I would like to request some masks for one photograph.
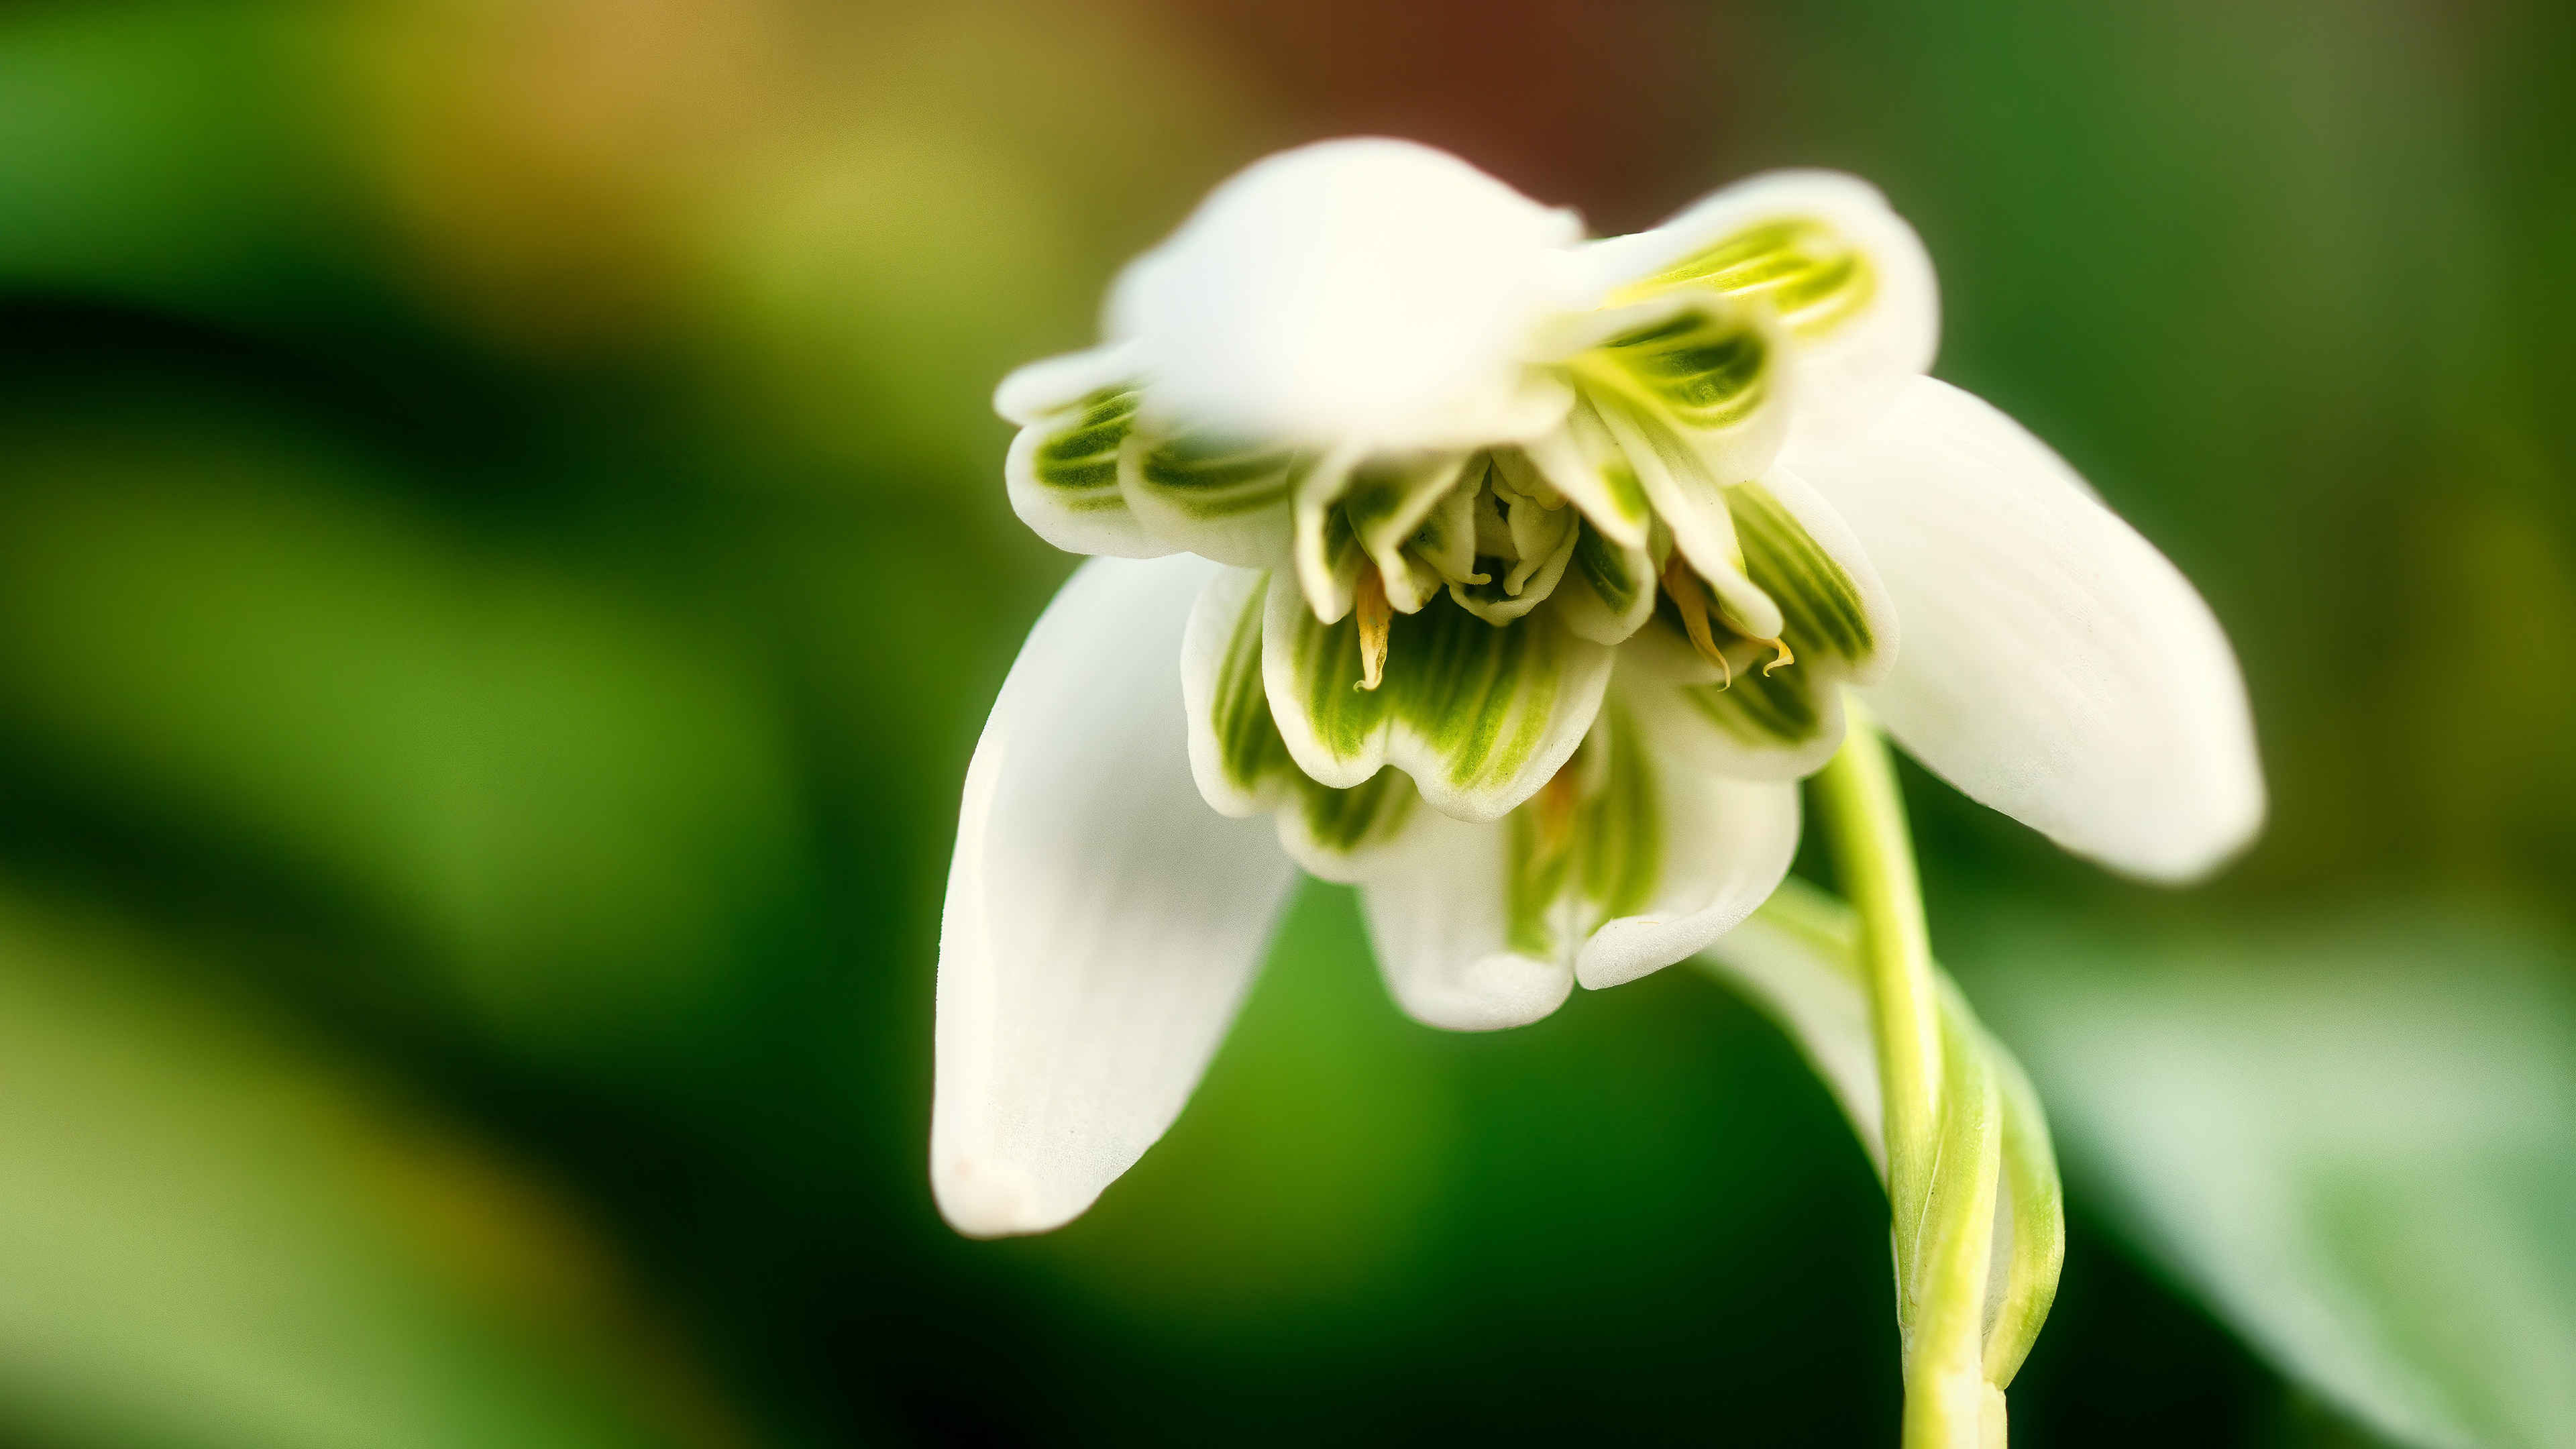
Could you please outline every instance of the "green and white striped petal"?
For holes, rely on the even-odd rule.
[[[1636,469],[1591,402],[1578,394],[1561,426],[1526,443],[1523,450],[1537,471],[1560,493],[1572,501],[1605,536],[1626,547],[1644,547],[1653,514]]]
[[[1049,543],[1071,552],[1134,558],[1158,557],[1180,546],[1163,541],[1132,512],[1120,484],[1120,456],[1135,432],[1142,395],[1129,347],[1111,347],[1042,361],[1017,370],[996,390],[995,409],[1020,426],[1006,457],[1004,478],[1015,514]]]
[[[1656,570],[1652,556],[1643,546],[1621,546],[1586,520],[1569,556],[1567,571],[1555,594],[1555,610],[1565,625],[1579,636],[1606,645],[1616,645],[1634,635],[1653,614],[1657,598]]]
[[[1298,482],[1316,457],[1211,429],[1191,429],[1160,435],[1142,429],[1131,435],[1119,460],[1119,486],[1130,511],[1150,535],[1168,545],[1232,566],[1266,568],[1285,560],[1290,544],[1290,504]]]
[[[1669,428],[1653,415],[1604,398],[1600,413],[1626,448],[1661,522],[1693,572],[1708,583],[1728,616],[1750,634],[1775,638],[1784,621],[1778,605],[1746,573],[1724,487]]]
[[[1795,786],[1716,779],[1657,758],[1633,723],[1615,709],[1606,710],[1579,753],[1541,795],[1490,826],[1472,826],[1438,817],[1408,833],[1405,844],[1373,859],[1361,880],[1372,929],[1393,987],[1412,1013],[1439,1026],[1508,1026],[1556,1006],[1564,973],[1595,989],[1630,981],[1703,949],[1757,908],[1784,877],[1797,843],[1799,820]]]
[[[1655,300],[1570,318],[1555,345],[1569,348],[1569,368],[1598,409],[1615,398],[1627,414],[1651,416],[1688,447],[1711,478],[1724,485],[1758,477],[1775,458],[1789,425],[1789,380],[1783,364],[1787,347],[1778,322],[1766,309],[1734,305],[1716,292],[1685,290]],[[1601,418],[1637,464],[1632,446],[1606,410]]]
[[[1430,452],[1371,456],[1352,469],[1338,503],[1359,546],[1379,572],[1392,607],[1399,613],[1414,614],[1446,583],[1434,569],[1416,567],[1406,556],[1407,545],[1429,520],[1438,505],[1456,491],[1468,454]]]
[[[1316,619],[1325,624],[1341,623],[1353,610],[1360,573],[1370,559],[1340,500],[1362,453],[1358,448],[1345,446],[1326,456],[1297,480],[1293,500],[1293,577]]]
[[[1873,563],[1844,519],[1791,468],[1777,465],[1761,480],[1727,489],[1726,499],[1748,575],[1781,608],[1782,624],[1778,637],[1790,646],[1801,667],[1815,667],[1862,685],[1877,684],[1892,666],[1899,650],[1900,619]]]
[[[1497,820],[1535,792],[1569,758],[1591,724],[1608,681],[1613,651],[1572,634],[1544,609],[1505,629],[1490,626],[1442,596],[1416,614],[1395,616],[1381,688],[1362,691],[1361,641],[1355,620],[1323,624],[1286,579],[1274,579],[1265,608],[1262,667],[1271,710],[1292,759],[1318,784],[1344,789],[1360,786],[1390,763],[1405,772],[1436,811],[1467,821]]]
[[[1797,426],[1803,431],[1849,431],[1864,426],[1888,406],[1906,381],[1930,368],[1938,343],[1939,307],[1933,268],[1919,238],[1873,186],[1841,173],[1802,170],[1767,173],[1722,189],[1651,231],[1595,242],[1583,252],[1594,284],[1615,302],[1641,300],[1684,288],[1710,289],[1772,311],[1783,324],[1797,372]]]
[[[1686,959],[1730,931],[1769,898],[1789,869],[1800,835],[1799,794],[1793,782],[1732,779],[1694,768],[1688,761],[1659,753],[1626,711],[1614,701],[1603,714],[1615,724],[1609,782],[1595,814],[1586,817],[1580,894],[1593,927],[1576,956],[1576,979],[1589,990],[1619,985]]]
[[[1785,436],[1790,412],[1779,324],[1765,311],[1734,306],[1715,293],[1686,291],[1661,300],[1597,314],[1568,325],[1555,344],[1572,350],[1568,365],[1603,432],[1623,455],[1642,492],[1695,572],[1709,583],[1726,612],[1756,636],[1775,637],[1780,623],[1777,605],[1746,577],[1725,495],[1726,487],[1758,478],[1770,467]]]
[[[1528,1024],[1551,1014],[1570,994],[1574,979],[1570,960],[1535,956],[1515,949],[1511,941],[1508,891],[1510,825],[1503,823],[1472,824],[1426,809],[1361,881],[1361,896],[1374,950],[1391,995],[1408,1015],[1427,1025],[1455,1031],[1496,1030]]]
[[[1734,640],[1725,648],[1732,671],[1721,671],[1698,654],[1668,616],[1658,616],[1621,647],[1613,695],[1635,713],[1656,752],[1705,773],[1743,780],[1795,780],[1821,769],[1841,743],[1844,730],[1841,675],[1834,669],[1797,664],[1766,674],[1762,666],[1774,656],[1768,647]]]
[[[1489,624],[1502,627],[1520,619],[1553,596],[1570,561],[1583,515],[1540,476],[1526,456],[1517,449],[1495,448],[1485,482],[1487,492],[1470,507],[1502,509],[1504,514],[1495,548],[1509,550],[1509,558],[1498,552],[1482,559],[1488,568],[1482,581],[1451,581],[1448,592],[1455,603]]]
[[[1181,674],[1193,777],[1210,808],[1233,818],[1274,811],[1280,843],[1292,858],[1319,877],[1344,882],[1355,880],[1369,855],[1392,842],[1414,815],[1418,797],[1406,776],[1390,768],[1348,790],[1317,785],[1294,764],[1272,717],[1264,688],[1262,664],[1263,623],[1270,572],[1227,568],[1209,580],[1193,605],[1182,647]]]

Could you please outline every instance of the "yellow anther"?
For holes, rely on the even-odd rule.
[[[1355,687],[1361,690],[1374,691],[1381,685],[1389,647],[1393,612],[1380,574],[1374,566],[1363,565],[1355,593],[1354,612],[1362,650],[1363,677]]]
[[[1570,759],[1541,789],[1534,800],[1538,858],[1553,862],[1571,846],[1581,794],[1577,763]]]
[[[1690,641],[1698,653],[1721,670],[1721,691],[1732,686],[1732,667],[1714,638],[1709,621],[1709,601],[1701,582],[1676,552],[1667,563],[1662,576],[1663,587],[1679,613]]]

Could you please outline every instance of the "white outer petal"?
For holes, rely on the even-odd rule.
[[[2236,661],[2217,620],[2178,569],[2098,501],[2064,462],[2006,415],[1961,390],[1920,378],[1865,437],[1832,447],[1793,448],[1785,462],[1836,506],[1867,549],[1904,619],[1905,647],[1885,683],[1865,695],[1901,745],[1964,792],[2037,828],[2071,851],[2141,878],[2177,882],[2203,875],[2247,843],[2263,821],[2265,799],[2248,706]]]
[[[1876,271],[1878,289],[1865,314],[1829,336],[1796,348],[1799,378],[1793,427],[1797,432],[1831,437],[1864,427],[1891,403],[1908,380],[1930,369],[1939,341],[1939,298],[1932,263],[1919,237],[1873,185],[1847,174],[1821,170],[1784,170],[1751,177],[1711,194],[1653,230],[1599,241],[1583,250],[1591,285],[1605,293],[1653,274],[1734,233],[1775,219],[1805,217],[1826,221],[1859,245]]]
[[[1266,157],[1219,185],[1171,238],[1129,265],[1109,300],[1110,331],[1137,344],[1156,383],[1152,406],[1180,416],[1316,446],[1352,438],[1388,448],[1466,446],[1533,435],[1556,421],[1530,405],[1525,362],[1539,326],[1578,297],[1580,220],[1572,212],[1544,207],[1451,155],[1413,143],[1377,137],[1323,141]]]
[[[1182,556],[1153,562],[1095,561],[1079,570],[1037,624],[1002,689],[968,772],[941,934],[930,1174],[941,1212],[957,1230],[977,1237],[1044,1231],[1076,1217],[1171,1124],[1238,1010],[1295,875],[1266,821],[1225,819],[1207,808],[1190,776],[1178,665],[1183,621],[1214,565]]]
[[[1574,979],[1567,965],[1514,953],[1507,941],[1508,824],[1467,824],[1426,808],[1409,822],[1401,838],[1373,863],[1362,891],[1371,940],[1391,993],[1405,1012],[1428,1026],[1452,1030],[1496,1030],[1527,1024],[1552,1013],[1569,996]]]
[[[1655,760],[1663,833],[1663,867],[1658,887],[1642,912],[1606,922],[1584,943],[1577,958],[1576,977],[1585,988],[1600,989],[1631,981],[1706,949],[1762,905],[1786,875],[1797,847],[1800,829],[1799,792],[1795,783],[1737,781],[1706,775],[1667,757]]]

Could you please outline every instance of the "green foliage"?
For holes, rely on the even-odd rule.
[[[2576,999],[2558,954],[2469,920],[2379,916],[2118,948],[2077,936],[2007,932],[1992,943],[1981,998],[2028,1057],[2080,1177],[2152,1258],[2333,1404],[2407,1444],[2525,1449],[2576,1444],[2576,1243]]]

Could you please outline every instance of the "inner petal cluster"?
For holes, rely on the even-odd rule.
[[[1885,668],[1893,627],[1870,567],[1829,507],[1777,460],[1816,392],[1839,388],[1870,358],[1903,353],[1906,259],[1881,260],[1892,214],[1855,182],[1762,190],[1749,208],[1722,194],[1653,234],[1580,244],[1568,221],[1452,160],[1393,143],[1336,143],[1265,163],[1240,177],[1119,284],[1111,344],[1016,374],[996,401],[1022,428],[1008,467],[1015,508],[1046,537],[1072,549],[1134,557],[1189,551],[1236,569],[1202,599],[1184,669],[1201,793],[1225,814],[1273,813],[1288,850],[1316,873],[1352,880],[1398,868],[1408,843],[1442,834],[1433,817],[1487,829],[1514,952],[1557,956],[1652,902],[1682,874],[1726,868],[1668,833],[1707,815],[1709,781],[1788,781],[1818,766],[1840,737],[1839,685]]]

